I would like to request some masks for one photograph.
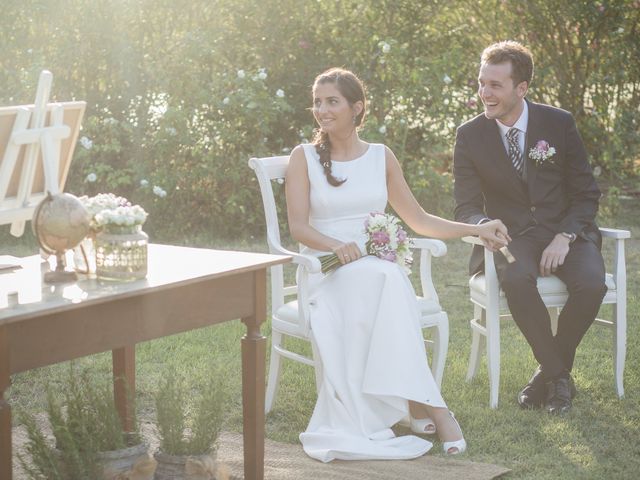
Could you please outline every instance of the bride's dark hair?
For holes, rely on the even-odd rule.
[[[354,119],[354,124],[357,129],[362,125],[366,112],[366,107],[365,88],[361,81],[355,74],[348,70],[340,68],[332,68],[317,76],[314,82],[313,89],[315,91],[317,85],[328,83],[333,83],[351,106],[360,100],[363,104],[362,110]],[[331,172],[331,144],[329,135],[320,128],[317,128],[312,143],[314,145],[328,182],[333,186],[339,186],[344,183],[347,179],[337,179]]]

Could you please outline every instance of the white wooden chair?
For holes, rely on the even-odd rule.
[[[316,257],[304,255],[286,250],[281,244],[278,217],[271,180],[283,181],[289,161],[288,155],[262,158],[250,158],[249,165],[255,172],[259,183],[266,217],[267,239],[270,253],[285,254],[293,257],[293,264],[298,265],[298,285],[285,286],[282,265],[271,267],[271,284],[272,344],[265,407],[267,413],[271,410],[277,393],[281,369],[281,358],[285,357],[315,367],[316,382],[318,388],[322,377],[322,367],[317,357],[309,320],[308,291],[308,274],[320,272],[320,262]],[[431,256],[438,257],[446,254],[446,245],[438,240],[420,238],[413,239],[415,247],[420,250],[420,277],[422,294],[418,299],[422,315],[421,322],[422,328],[435,328],[432,343],[432,371],[437,384],[441,385],[448,348],[449,330],[447,314],[441,308],[431,277]],[[311,341],[314,360],[286,349],[284,343],[284,335]]]
[[[468,382],[476,375],[482,352],[481,336],[485,338],[490,389],[490,408],[497,408],[500,374],[500,318],[511,317],[504,292],[500,289],[492,252],[485,248],[484,253],[485,272],[476,274],[469,279],[470,299],[474,306],[474,314],[470,322],[472,333],[472,342],[467,377]],[[602,237],[616,240],[612,274],[607,272],[605,281],[608,290],[601,304],[613,304],[613,321],[596,318],[595,324],[611,327],[614,333],[613,338],[614,372],[616,389],[619,397],[624,396],[623,376],[626,351],[626,267],[624,245],[624,240],[630,237],[630,232],[625,230],[601,228]],[[539,277],[536,283],[542,299],[549,310],[554,334],[557,330],[558,315],[568,298],[568,293],[565,285],[555,274],[548,277]],[[464,237],[463,241],[477,245],[483,245],[478,237]]]

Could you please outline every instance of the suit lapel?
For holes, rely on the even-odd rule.
[[[537,167],[536,162],[529,157],[528,152],[540,138],[541,129],[540,118],[540,113],[536,104],[527,100],[528,108],[528,121],[525,145],[524,158],[527,163],[527,177],[526,179],[530,198],[533,198],[533,191],[537,174]]]

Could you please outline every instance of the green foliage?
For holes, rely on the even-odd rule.
[[[106,382],[100,383],[89,375],[87,370],[79,374],[71,367],[63,389],[62,401],[57,400],[56,395],[51,388],[47,388],[47,413],[55,441],[55,446],[50,445],[33,417],[26,414],[19,416],[27,429],[28,439],[27,450],[31,458],[32,465],[24,459],[20,457],[21,464],[33,479],[47,479],[82,480],[88,478],[100,478],[102,474],[102,467],[99,460],[99,452],[121,449],[127,446],[119,417],[113,399],[113,393]]]
[[[205,381],[198,382],[199,388],[189,384],[184,376],[180,374],[174,369],[168,369],[157,390],[155,398],[157,421],[160,439],[160,447],[163,452],[172,455],[198,455],[216,452],[216,442],[222,427],[226,395],[226,388],[224,378],[221,374],[220,370],[207,372]],[[193,387],[194,391],[190,392],[189,387]]]
[[[189,1],[91,0],[10,0],[4,3],[0,26],[0,104],[32,102],[39,71],[46,67],[53,72],[56,99],[83,99],[89,102],[82,135],[92,142],[78,145],[67,188],[78,195],[112,191],[142,205],[151,214],[145,228],[156,238],[183,240],[190,236],[245,238],[264,233],[257,183],[247,165],[248,157],[288,153],[295,145],[311,138],[310,86],[315,76],[329,66],[344,66],[357,72],[368,86],[369,114],[361,135],[365,140],[389,144],[400,159],[414,193],[430,212],[450,215],[450,164],[456,126],[481,112],[476,94],[479,57],[483,47],[494,41],[510,38],[525,42],[533,51],[537,70],[528,96],[570,110],[575,116],[594,165],[600,167],[605,181],[615,183],[638,174],[636,161],[640,154],[640,45],[637,41],[640,5],[636,0],[580,1],[522,0],[381,0],[329,2],[301,2],[297,0],[195,0]],[[65,11],[64,25],[50,20]],[[154,185],[168,192],[165,198],[154,193]],[[87,181],[91,172],[98,180]]]

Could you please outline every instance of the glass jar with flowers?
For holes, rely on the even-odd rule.
[[[117,196],[111,193],[101,193],[92,197],[84,196],[78,198],[90,214],[90,231],[86,238],[74,249],[74,258],[75,268],[77,272],[91,275],[95,275],[96,271],[96,252],[95,245],[97,233],[99,232],[100,228],[96,221],[96,215],[104,210],[114,210],[119,207],[124,206],[131,206],[130,202],[124,197]]]
[[[96,273],[98,278],[111,280],[130,281],[145,278],[147,273],[147,253],[148,237],[146,233],[142,231],[142,225],[147,217],[147,213],[140,205],[131,205],[127,201],[127,205],[120,205],[112,209],[104,209],[95,214],[94,218],[98,231],[95,244],[96,250]]]

